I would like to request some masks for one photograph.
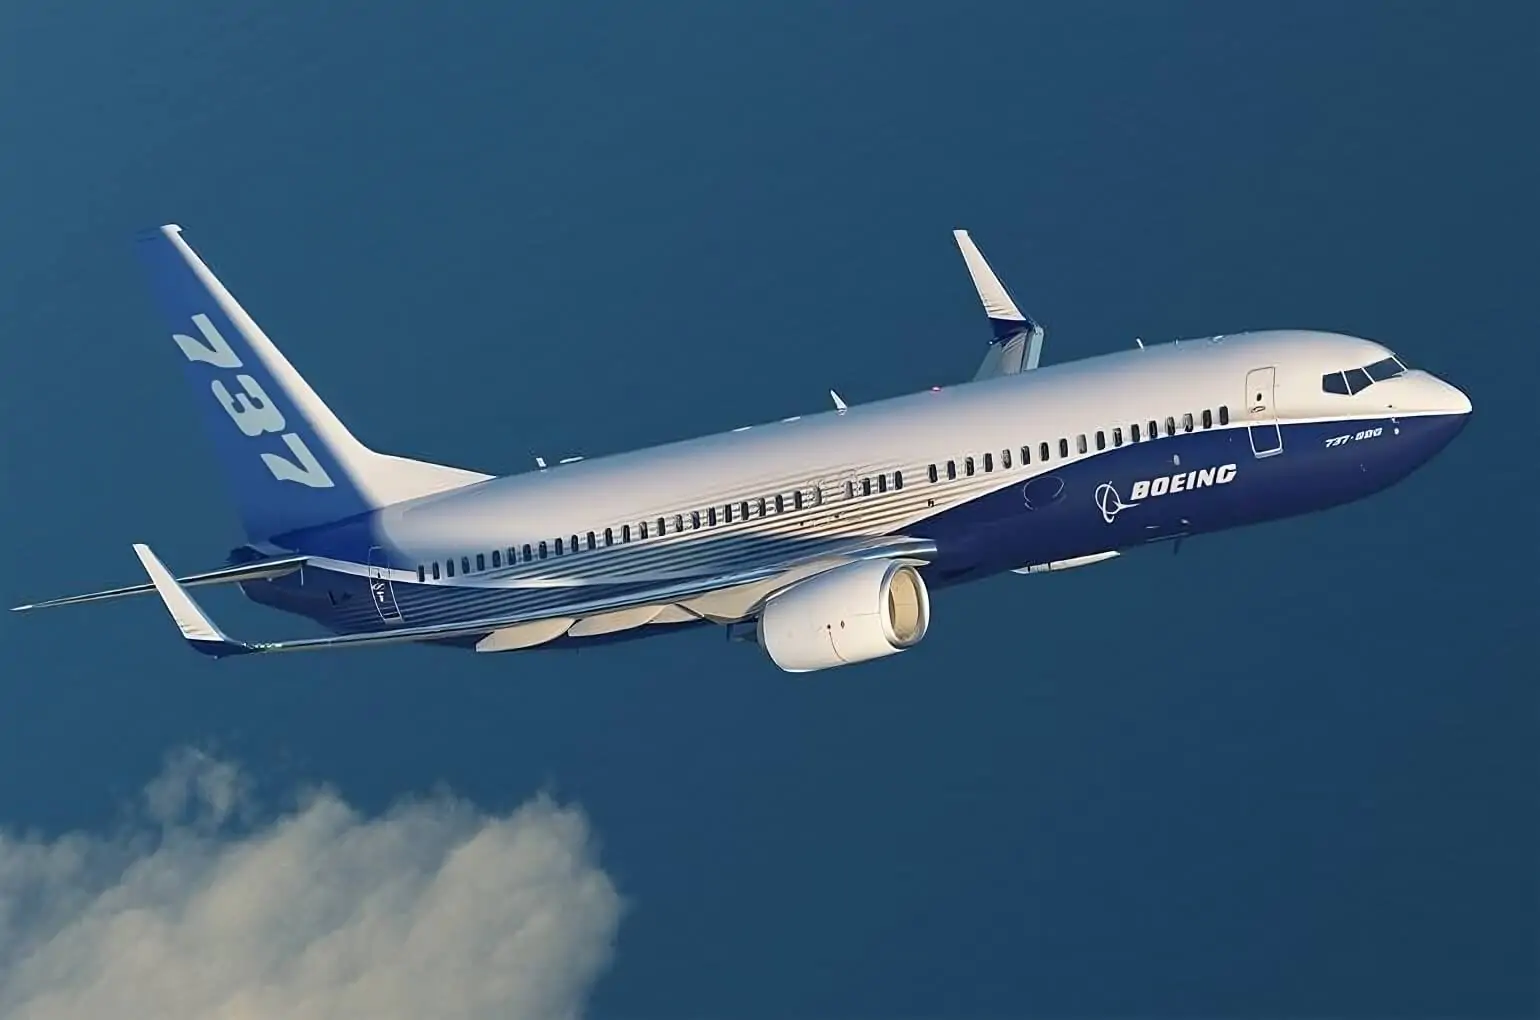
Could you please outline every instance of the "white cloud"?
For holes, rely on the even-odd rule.
[[[110,835],[72,833],[55,839],[0,835],[0,1019],[70,1018],[243,1020],[549,1018],[576,1017],[608,958],[622,908],[615,888],[596,863],[584,815],[541,796],[503,817],[445,795],[401,802],[381,817],[363,817],[328,789],[308,792],[292,810],[257,824],[247,781],[236,767],[190,751],[172,758],[163,774],[145,789],[142,811]]]

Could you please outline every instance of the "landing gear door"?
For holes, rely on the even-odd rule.
[[[395,599],[392,583],[389,576],[385,551],[378,547],[372,547],[369,552],[368,579],[371,596],[381,619],[384,623],[391,624],[402,623],[403,619]]]
[[[1248,428],[1251,446],[1255,457],[1262,458],[1279,454],[1284,450],[1274,402],[1275,396],[1276,370],[1273,366],[1251,370],[1246,377],[1245,407],[1247,412]]]

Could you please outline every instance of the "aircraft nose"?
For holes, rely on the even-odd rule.
[[[1461,415],[1469,415],[1472,410],[1472,404],[1467,394],[1457,387],[1441,379],[1434,377],[1436,385],[1436,393],[1435,398],[1437,402],[1436,410],[1442,413]]]

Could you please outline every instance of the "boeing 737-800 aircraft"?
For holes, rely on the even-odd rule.
[[[156,591],[191,646],[214,657],[421,641],[491,652],[613,641],[709,622],[760,645],[779,668],[799,673],[877,658],[917,646],[929,629],[930,590],[1008,570],[1026,574],[1090,565],[1139,546],[1322,509],[1383,490],[1426,462],[1463,428],[1472,407],[1465,394],[1372,341],[1326,332],[1278,330],[1184,340],[1039,368],[1043,330],[1017,307],[964,230],[955,234],[995,333],[973,381],[864,405],[836,404],[829,412],[503,477],[377,453],[351,435],[187,243],[179,227],[168,224],[139,243],[232,486],[248,538],[219,569],[176,578],[145,545],[134,546],[152,583],[17,608],[86,602]],[[226,637],[186,589],[235,582],[254,601],[311,618],[333,633],[328,636],[250,643]]]

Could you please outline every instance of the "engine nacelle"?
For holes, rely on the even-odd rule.
[[[758,640],[778,667],[789,672],[806,672],[884,657],[916,645],[926,634],[929,622],[928,589],[914,566],[883,560],[851,563],[819,574],[771,597],[759,618]]]

